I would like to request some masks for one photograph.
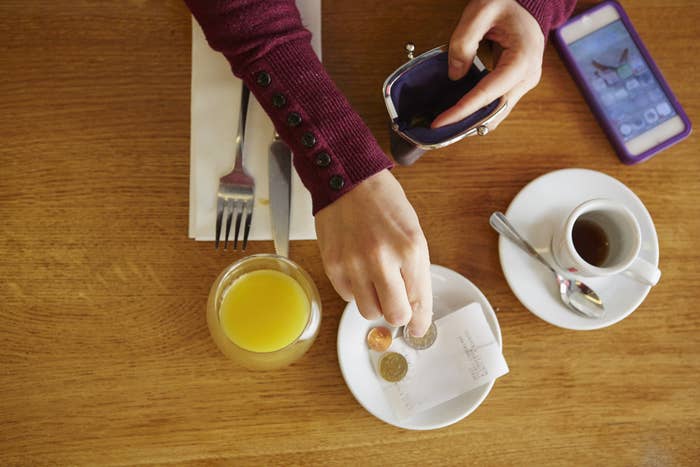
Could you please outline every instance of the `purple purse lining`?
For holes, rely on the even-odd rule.
[[[402,132],[421,144],[429,145],[443,142],[468,129],[494,111],[498,104],[498,99],[462,120],[449,125],[434,129],[429,127],[433,120],[441,113],[454,105],[487,74],[487,70],[481,71],[473,64],[466,76],[456,81],[450,80],[447,74],[447,63],[448,55],[445,51],[417,65],[396,80],[391,90],[391,97],[398,115],[394,121]]]

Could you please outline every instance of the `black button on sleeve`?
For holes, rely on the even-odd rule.
[[[295,112],[290,112],[287,117],[287,125],[290,127],[297,127],[302,123],[302,119],[299,113]]]
[[[264,87],[266,87],[270,85],[271,81],[271,77],[269,73],[265,71],[261,71],[257,73],[256,78],[256,82],[259,86]]]
[[[329,184],[330,186],[333,190],[338,191],[342,189],[345,183],[343,177],[339,175],[333,175],[330,179]]]
[[[331,162],[331,158],[329,154],[326,152],[321,152],[316,155],[315,160],[316,166],[324,168],[329,166]]]
[[[310,132],[307,132],[302,136],[301,141],[304,146],[308,148],[314,147],[317,141],[316,138],[314,134]]]
[[[278,108],[278,109],[283,107],[286,105],[287,101],[284,95],[278,93],[273,95],[272,99],[272,103],[274,107]]]

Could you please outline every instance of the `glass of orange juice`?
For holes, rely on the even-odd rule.
[[[268,254],[260,254],[246,257],[234,263],[223,271],[215,281],[210,291],[207,308],[207,323],[213,339],[217,346],[225,355],[245,367],[256,370],[266,370],[284,367],[295,361],[305,353],[314,341],[319,331],[321,320],[321,302],[317,288],[307,273],[295,263],[284,257]]]

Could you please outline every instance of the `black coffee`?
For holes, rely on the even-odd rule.
[[[603,265],[608,256],[610,247],[608,238],[603,228],[593,221],[586,219],[578,219],[575,223],[572,230],[572,238],[574,247],[583,260],[592,265],[598,267]]]

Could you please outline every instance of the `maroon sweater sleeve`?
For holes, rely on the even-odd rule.
[[[525,8],[538,22],[546,38],[550,31],[564,23],[571,14],[576,4],[576,0],[517,0],[519,4]]]
[[[329,77],[310,45],[311,32],[304,28],[293,0],[185,0],[188,6],[203,30],[210,46],[225,55],[231,65],[233,73],[246,83],[271,118],[277,131],[294,152],[294,165],[301,179],[311,194],[314,214],[328,205],[368,177],[392,165],[367,127]]]

